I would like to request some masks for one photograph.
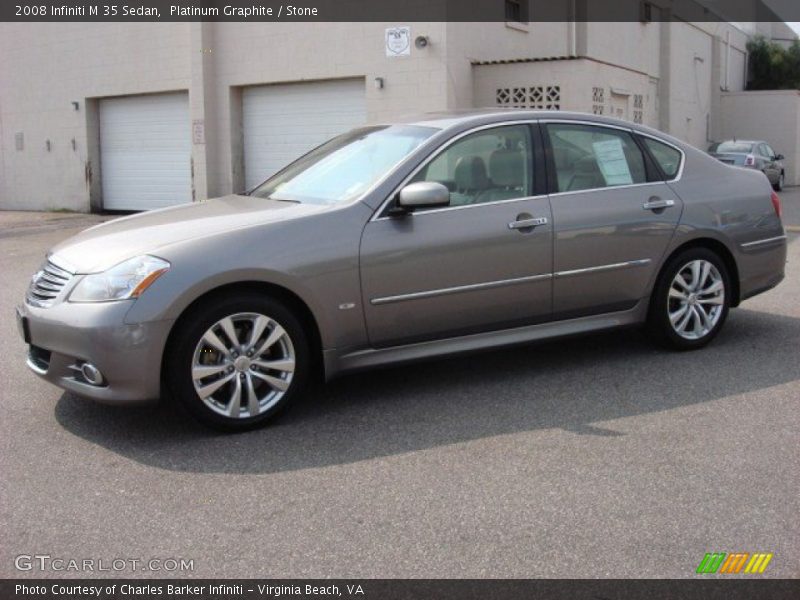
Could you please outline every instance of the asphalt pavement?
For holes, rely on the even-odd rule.
[[[0,577],[78,577],[80,572],[16,568],[17,556],[43,555],[68,560],[193,560],[192,571],[149,571],[146,565],[95,573],[100,576],[287,577],[691,577],[706,552],[772,552],[774,556],[762,577],[800,577],[800,302],[800,187],[782,193],[790,240],[787,278],[779,287],[735,309],[713,345],[699,352],[674,353],[653,348],[638,331],[623,331],[357,374],[318,387],[268,428],[236,436],[207,432],[170,405],[119,409],[75,398],[36,378],[24,365],[25,347],[16,330],[12,312],[48,247],[101,218],[0,213],[0,350],[3,356],[0,437]]]

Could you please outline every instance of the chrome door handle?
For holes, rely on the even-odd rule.
[[[667,208],[675,205],[675,201],[670,199],[665,200],[661,199],[652,198],[646,202],[642,205],[643,209],[648,210],[658,210]]]
[[[515,221],[508,223],[508,228],[512,230],[528,228],[535,227],[535,226],[547,224],[548,220],[544,217],[537,217],[539,218],[524,219]]]

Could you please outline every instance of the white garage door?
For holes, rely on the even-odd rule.
[[[191,145],[188,94],[184,93],[163,94],[106,99],[100,101],[99,110],[102,190],[104,208],[114,210],[145,210],[159,208],[191,201]]]
[[[327,140],[350,129],[364,124],[366,119],[364,79],[271,85],[246,88],[243,93],[243,127],[245,178],[246,186],[250,189],[295,159]]]

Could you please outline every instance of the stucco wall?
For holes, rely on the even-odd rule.
[[[127,23],[13,23],[2,23],[0,27],[0,194],[0,208],[42,209],[57,208],[85,211],[89,208],[90,173],[97,173],[90,163],[87,117],[87,98],[188,89],[190,82],[189,24]],[[20,132],[24,137],[24,150],[16,150],[15,137]],[[78,111],[73,108],[72,102],[78,102]],[[49,139],[50,151],[45,147]]]
[[[766,140],[776,153],[785,154],[786,185],[800,185],[800,91],[788,90],[778,91],[754,91],[721,94],[721,121],[720,140],[733,138]]]
[[[386,58],[383,31],[396,23],[144,23],[76,24],[0,24],[0,209],[36,209],[63,208],[88,212],[91,199],[98,203],[100,169],[95,108],[100,97],[182,90],[190,91],[190,120],[203,119],[206,143],[192,146],[193,188],[197,199],[224,194],[241,187],[241,90],[243,86],[298,81],[357,77],[365,79],[367,119],[379,122],[405,114],[439,111],[448,107],[446,23],[410,23],[412,38],[426,34],[432,43],[423,50],[412,49],[410,58]],[[24,134],[24,150],[15,150],[15,133]],[[384,78],[384,89],[375,88],[374,77]],[[79,110],[73,110],[72,101],[79,102]]]
[[[643,95],[642,120],[701,147],[722,132],[719,88],[726,82],[733,92],[744,88],[745,34],[726,23],[536,23],[525,25],[494,23],[152,23],[0,24],[0,208],[65,208],[84,211],[100,204],[100,169],[96,108],[101,97],[189,90],[191,120],[204,121],[205,143],[192,145],[193,187],[196,199],[224,194],[242,187],[241,95],[246,86],[276,83],[358,77],[365,81],[367,119],[375,123],[403,115],[495,104],[495,90],[501,85],[558,85],[562,88],[560,108],[593,112],[598,104],[592,100],[592,88],[603,88],[605,115],[623,107],[627,118],[634,119],[634,95]],[[386,58],[384,47],[385,27],[409,24],[412,36],[428,35],[430,45],[422,51],[412,47],[409,58]],[[574,61],[530,62],[505,65],[472,66],[477,62],[572,56],[589,57]],[[16,133],[24,135],[24,150],[16,150]],[[374,87],[375,77],[383,78],[384,89]]]

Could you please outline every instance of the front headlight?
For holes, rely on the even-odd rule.
[[[97,302],[128,299],[138,297],[160,276],[170,268],[170,263],[162,259],[147,255],[143,255],[125,261],[103,272],[85,276],[76,286],[70,295],[69,300],[73,302]]]

